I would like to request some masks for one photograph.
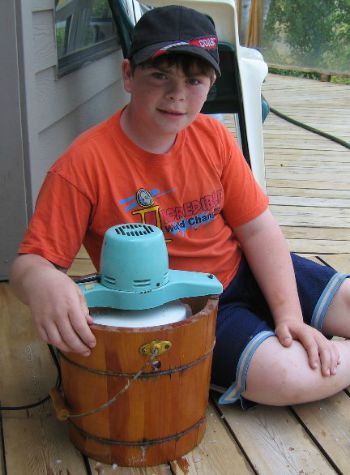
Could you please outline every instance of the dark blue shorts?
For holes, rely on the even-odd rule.
[[[257,347],[267,338],[274,335],[274,323],[271,313],[263,295],[244,257],[242,258],[238,273],[220,297],[216,333],[216,343],[213,354],[212,387],[224,393],[219,402],[223,404],[233,403],[240,399],[244,402],[240,395],[246,390],[246,379],[250,361]],[[336,292],[348,274],[338,274],[333,268],[319,264],[292,253],[292,259],[297,282],[298,292],[305,322],[322,331],[322,323],[330,303]]]

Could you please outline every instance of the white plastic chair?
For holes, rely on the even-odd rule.
[[[246,157],[252,169],[254,176],[261,186],[266,190],[262,122],[262,117],[261,94],[262,84],[267,74],[268,69],[261,54],[256,50],[244,47],[239,44],[238,25],[236,7],[234,0],[143,0],[147,5],[155,7],[175,4],[184,6],[195,9],[209,15],[213,19],[215,23],[218,36],[220,42],[230,43],[233,47],[236,53],[239,78],[243,104],[245,130],[249,152],[249,157]],[[235,118],[238,139],[242,148],[241,127],[236,113]]]

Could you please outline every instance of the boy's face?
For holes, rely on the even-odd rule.
[[[158,66],[137,67],[132,74],[129,60],[124,60],[123,67],[124,84],[126,91],[132,95],[129,106],[132,114],[139,124],[143,124],[149,128],[150,133],[156,133],[164,136],[175,135],[192,122],[200,111],[207,97],[210,88],[213,82],[211,78],[194,68],[190,75],[186,76],[178,66],[174,65],[170,66],[165,63]]]

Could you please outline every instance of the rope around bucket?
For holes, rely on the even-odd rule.
[[[61,421],[65,421],[69,419],[85,417],[101,412],[115,402],[121,395],[127,391],[130,387],[141,375],[147,366],[151,365],[154,359],[159,355],[159,351],[155,348],[149,358],[140,369],[137,373],[134,374],[132,378],[128,380],[124,387],[119,390],[113,397],[106,402],[95,408],[85,412],[76,414],[71,414],[66,407],[62,396],[57,387],[52,388],[49,393],[54,405],[56,415],[57,419]]]

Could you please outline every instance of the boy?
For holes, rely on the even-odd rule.
[[[160,226],[167,240],[171,268],[214,273],[224,285],[219,308],[216,346],[214,350],[212,383],[226,391],[220,401],[224,403],[249,400],[264,404],[286,405],[324,398],[339,391],[350,384],[350,341],[329,341],[323,334],[350,337],[350,283],[344,275],[296,256],[291,257],[280,229],[268,209],[268,199],[258,186],[231,135],[220,123],[199,113],[210,89],[220,72],[215,27],[207,17],[193,10],[177,6],[158,8],[147,12],[136,25],[130,57],[122,63],[124,86],[131,96],[129,104],[110,118],[80,136],[50,170],[39,196],[36,210],[12,269],[11,282],[19,298],[29,306],[41,337],[62,350],[88,355],[96,343],[89,326],[92,321],[79,288],[64,274],[83,242],[97,268],[104,233],[110,226],[124,222],[146,222]]]

